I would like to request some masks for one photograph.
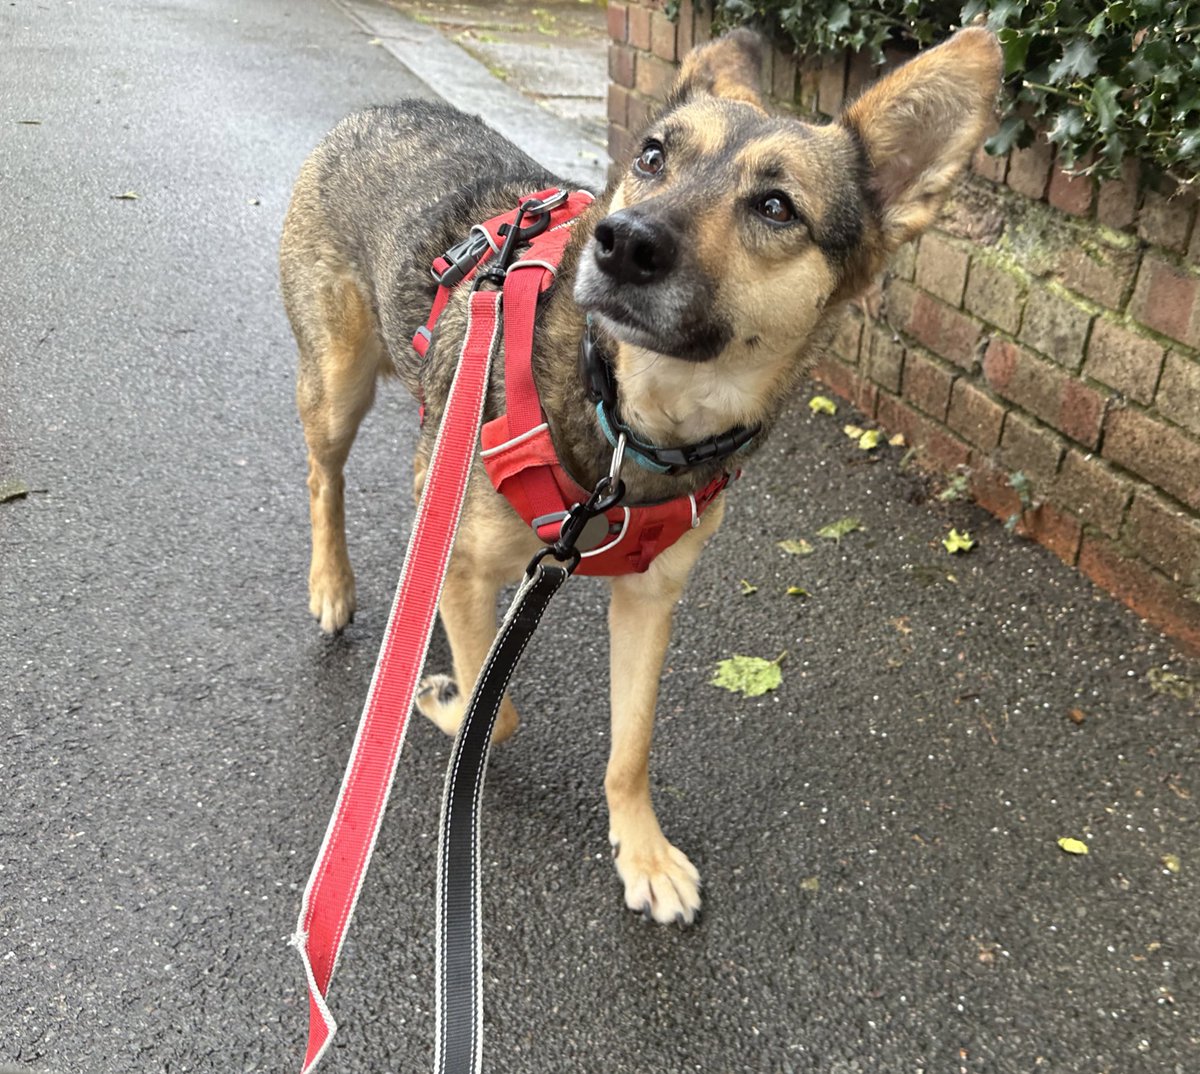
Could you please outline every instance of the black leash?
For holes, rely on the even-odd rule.
[[[434,1074],[480,1074],[482,1067],[482,946],[479,859],[479,817],[483,784],[494,724],[509,681],[550,600],[578,565],[581,556],[575,544],[587,521],[616,505],[625,493],[618,475],[624,445],[619,443],[610,473],[601,479],[586,503],[574,505],[563,523],[560,540],[536,553],[510,606],[478,678],[452,750],[443,797],[439,843],[437,954],[437,1033]],[[551,556],[559,563],[544,562]]]

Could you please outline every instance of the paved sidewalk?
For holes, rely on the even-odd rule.
[[[0,472],[38,491],[0,505],[0,1012],[0,1060],[36,1074],[243,1074],[297,1070],[307,1014],[299,961],[284,943],[334,797],[374,662],[411,516],[407,470],[417,427],[412,401],[386,385],[349,461],[347,511],[361,612],[342,638],[322,639],[306,613],[307,510],[303,443],[292,400],[295,358],[276,283],[275,249],[293,178],[315,141],[350,109],[441,88],[567,171],[603,173],[586,130],[525,98],[432,27],[368,0],[167,0],[74,4],[19,0],[0,9],[7,63],[0,67],[0,319]],[[841,431],[854,413],[812,414],[812,384],[730,496],[729,514],[680,607],[662,690],[652,778],[663,825],[705,874],[705,916],[694,930],[658,929],[625,912],[609,857],[602,787],[607,735],[603,584],[575,579],[530,647],[514,687],[524,726],[493,759],[484,806],[486,1063],[491,1074],[685,1074],[1194,1074],[1200,1067],[1200,666],[1057,560],[966,503],[938,501],[894,447],[865,453]],[[375,860],[330,1000],[343,1028],[326,1062],[329,1073],[422,1071],[432,1060],[434,842],[448,741],[420,720],[412,728]],[[709,685],[716,663],[737,653],[774,658],[786,650],[780,688],[750,701]],[[971,532],[979,546],[952,559],[940,543],[952,527]],[[834,542],[819,531],[850,516],[863,526]],[[1063,853],[1060,837],[1083,840],[1087,856]],[[787,555],[785,539],[808,540],[812,554]],[[429,667],[448,666],[440,639]]]

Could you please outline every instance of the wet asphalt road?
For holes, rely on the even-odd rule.
[[[45,1074],[294,1071],[302,1053],[306,1012],[299,961],[284,943],[341,775],[407,535],[414,409],[396,388],[385,392],[351,459],[347,507],[362,610],[344,637],[323,640],[305,611],[306,517],[302,439],[292,403],[293,348],[276,290],[274,251],[292,177],[318,137],[351,108],[428,90],[338,8],[318,1],[168,0],[98,4],[17,0],[0,10],[6,62],[0,66],[0,480],[19,476],[35,491],[0,508],[0,1061]],[[1200,1066],[1200,803],[1197,702],[1164,691],[1163,671],[1200,683],[1200,667],[1055,560],[966,505],[934,503],[892,450],[867,458],[825,417],[800,405],[731,496],[731,512],[682,605],[663,687],[653,775],[663,825],[706,875],[706,914],[692,931],[656,928],[625,912],[608,855],[601,785],[606,746],[603,586],[574,580],[528,653],[514,692],[526,724],[493,759],[484,807],[488,1070],[500,1072],[700,1072],[1193,1074]],[[432,854],[447,741],[421,722],[411,732],[379,849],[330,998],[343,1028],[326,1062],[330,1072],[427,1070],[432,1056]],[[716,661],[739,651],[772,658],[787,650],[781,689],[746,701],[706,684]],[[950,560],[938,542],[953,524],[980,539],[971,556]],[[833,545],[814,531],[849,514],[867,527]],[[775,544],[807,536],[817,552],[790,559]],[[1087,840],[1091,854],[1071,858],[1055,845],[1064,834]]]

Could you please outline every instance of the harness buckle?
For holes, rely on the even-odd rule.
[[[431,270],[432,277],[440,287],[452,288],[462,281],[479,263],[491,247],[491,243],[485,231],[481,229],[473,229],[467,237],[450,247],[442,256],[441,260],[446,263],[445,268],[439,270],[436,264]]]

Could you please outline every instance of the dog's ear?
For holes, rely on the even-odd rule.
[[[933,221],[954,179],[967,165],[980,144],[991,121],[1001,76],[1001,53],[995,37],[985,29],[973,28],[959,31],[946,42],[923,53],[872,86],[844,112],[839,121],[856,133],[864,146],[870,167],[870,182],[879,201],[886,246],[892,250],[916,236]]]
[[[689,52],[682,62],[679,74],[666,103],[669,109],[699,94],[739,100],[765,112],[760,94],[761,72],[765,49],[764,39],[755,32],[739,28]]]

